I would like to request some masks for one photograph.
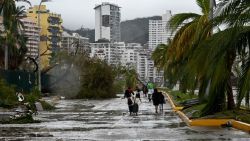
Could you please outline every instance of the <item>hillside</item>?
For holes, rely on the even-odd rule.
[[[63,30],[71,34],[74,33],[78,33],[80,36],[89,38],[90,43],[91,42],[94,42],[95,38],[95,30],[94,29],[82,28],[75,30],[71,30],[64,27]]]
[[[161,16],[153,16],[155,17],[139,18],[132,20],[130,20],[122,22],[121,23],[121,40],[125,42],[131,43],[132,42],[144,44],[147,43],[148,39],[149,19],[150,20],[160,20],[161,18]]]
[[[139,43],[143,44],[147,43],[148,39],[149,20],[160,20],[161,18],[161,16],[152,16],[154,17],[139,18],[131,20],[129,20],[121,22],[121,41],[123,41],[127,43]],[[84,37],[88,37],[90,40],[90,42],[94,42],[95,34],[94,36],[95,32],[94,29],[82,28],[75,30],[71,30],[64,28],[64,30],[70,33],[76,32],[77,33]]]

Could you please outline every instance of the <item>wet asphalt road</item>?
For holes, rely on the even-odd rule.
[[[50,112],[42,112],[34,118],[41,120],[43,122],[36,124],[24,124],[0,125],[0,140],[10,140],[14,141],[31,140],[47,141],[88,140],[133,140],[137,141],[144,140],[177,140],[175,141],[184,140],[194,141],[227,140],[232,140],[236,141],[241,140],[245,141],[250,140],[250,134],[231,128],[199,127],[187,127],[180,119],[171,109],[168,103],[164,105],[164,112],[160,114],[154,114],[154,107],[144,98],[142,99],[142,103],[139,104],[139,116],[129,116],[128,109],[125,99],[115,98],[117,99],[113,99],[100,101],[96,100],[60,100],[56,106],[57,110]]]

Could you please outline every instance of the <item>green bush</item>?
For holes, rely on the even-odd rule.
[[[58,56],[59,66],[69,66],[68,69],[62,70],[66,76],[59,75],[58,77],[60,81],[53,85],[53,92],[58,95],[65,96],[66,98],[70,98],[75,99],[73,98],[84,99],[86,98],[91,99],[103,99],[116,97],[116,92],[121,90],[122,84],[118,83],[115,83],[115,78],[120,78],[117,73],[121,71],[119,67],[115,69],[115,67],[110,65],[103,61],[97,58],[90,58],[84,55],[79,55],[71,56],[66,54],[62,52]],[[60,67],[57,72],[62,71]],[[70,75],[74,73],[77,75]]]
[[[112,67],[107,64],[106,62],[98,60],[91,60],[94,62],[89,62],[85,64],[85,68],[87,68],[88,69],[83,72],[82,71],[84,79],[81,80],[81,89],[76,98],[82,98],[97,99],[101,99],[112,98],[116,96],[114,89],[114,77],[115,77],[112,72]]]
[[[29,103],[29,106],[31,107],[29,107],[33,112],[36,111],[35,102],[38,101],[39,101],[40,97],[41,99],[40,93],[38,89],[34,88],[29,94],[24,94],[24,101],[25,103]]]
[[[41,97],[41,95],[38,89],[34,88],[31,92],[30,94],[25,94],[25,102],[29,102],[30,104],[34,103],[40,99]]]
[[[126,84],[125,80],[115,80],[114,85],[114,89],[115,93],[123,93],[125,85],[126,85],[125,82]]]
[[[179,91],[170,91],[169,93],[177,105],[179,104],[177,103],[180,103],[190,99],[198,98],[198,96],[193,94],[187,93],[183,93]],[[181,106],[180,104],[179,106]]]
[[[15,93],[15,89],[14,86],[10,86],[2,79],[0,79],[0,107],[9,108],[11,108],[18,103],[18,101],[17,97]]]

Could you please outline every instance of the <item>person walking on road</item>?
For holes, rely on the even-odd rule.
[[[159,106],[160,112],[163,112],[163,104],[165,104],[165,98],[163,94],[161,93],[163,92],[158,92],[159,94]]]
[[[144,97],[147,97],[148,90],[146,85],[143,86],[143,91]]]
[[[132,115],[133,109],[133,100],[132,95],[134,95],[134,93],[130,87],[129,86],[127,90],[125,90],[124,97],[125,98],[127,98],[127,102],[130,114],[131,115]]]
[[[155,88],[153,93],[152,96],[153,104],[155,107],[155,113],[158,113],[158,108],[161,100],[161,96],[157,89]]]
[[[135,98],[140,100],[141,103],[141,98],[140,97],[141,93],[139,92],[142,92],[138,89],[137,88],[136,97]]]
[[[154,93],[154,88],[153,90],[154,86],[152,82],[151,84],[150,81],[147,85],[148,93],[148,98],[149,102],[151,102],[153,91]]]

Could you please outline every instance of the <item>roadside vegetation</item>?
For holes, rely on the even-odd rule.
[[[35,120],[34,120],[32,116],[33,113],[36,113],[36,109],[35,102],[40,102],[44,110],[54,110],[55,108],[54,106],[50,104],[45,101],[41,100],[41,96],[40,92],[36,89],[34,89],[29,93],[23,93],[24,99],[22,102],[18,101],[18,98],[16,94],[15,86],[11,86],[8,84],[2,79],[0,79],[0,107],[8,109],[14,109],[20,106],[21,107],[23,108],[24,112],[25,113],[19,113],[22,115],[18,117],[13,117],[17,115],[13,115],[12,114],[13,118],[8,118],[4,120],[0,121],[1,124],[20,124],[31,123],[35,123],[40,122]],[[32,110],[30,111],[28,113],[28,110]]]
[[[11,109],[11,108],[15,108],[20,105],[24,105],[22,104],[25,103],[29,104],[29,108],[34,112],[36,110],[35,103],[36,102],[41,102],[42,106],[43,106],[44,110],[51,110],[56,108],[52,105],[42,100],[41,99],[41,94],[37,89],[33,89],[30,93],[22,93],[24,97],[24,101],[20,102],[18,100],[18,96],[17,98],[15,86],[11,86],[8,84],[2,79],[0,79],[0,107]]]
[[[114,66],[115,65],[110,65],[104,61],[103,61],[98,58],[90,58],[89,56],[80,54],[70,55],[65,52],[60,52],[57,57],[58,65],[50,72],[53,76],[57,76],[55,80],[53,80],[52,91],[55,95],[62,95],[67,98],[74,99],[104,99],[117,97],[116,96],[117,93],[123,93],[124,89],[129,86],[134,88],[137,83],[137,72],[133,69],[129,69],[120,65]]]
[[[14,86],[8,86],[4,80],[2,79],[0,79],[0,107],[9,108],[13,107],[14,106],[17,104],[17,98],[15,93]]]
[[[199,118],[208,119],[233,119],[247,123],[249,123],[250,125],[250,111],[247,107],[241,106],[241,108],[230,110],[224,109],[220,112],[212,113],[214,114],[205,115],[201,114],[204,113],[201,111],[205,108],[206,104],[207,103],[199,103],[201,102],[196,103],[192,103],[192,100],[198,99],[198,96],[191,93],[183,93],[179,91],[172,91],[168,89],[160,89],[163,91],[167,92],[177,107],[183,107],[183,109],[181,111],[191,119],[195,119]]]
[[[191,118],[200,118],[213,117],[217,118],[222,117],[231,117],[235,119],[242,120],[249,123],[249,109],[250,81],[250,29],[249,25],[250,19],[250,0],[233,0],[235,1],[221,0],[215,7],[214,15],[211,16],[211,6],[208,0],[196,0],[197,4],[201,10],[201,14],[193,13],[182,13],[174,15],[170,20],[168,25],[175,34],[174,38],[166,44],[159,45],[154,52],[152,56],[156,65],[160,68],[164,70],[164,76],[167,81],[167,85],[170,89],[178,83],[179,85],[179,92],[168,91],[178,106],[179,101],[186,100],[190,96],[189,100],[193,98],[192,95],[196,95],[199,103],[183,109]],[[194,94],[195,90],[197,90],[198,94]],[[244,110],[242,107],[244,104]]]

